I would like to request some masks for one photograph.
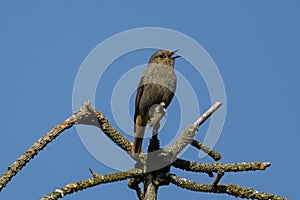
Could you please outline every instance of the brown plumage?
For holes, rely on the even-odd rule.
[[[147,67],[140,79],[137,91],[135,102],[135,107],[134,122],[135,120],[134,130],[135,134],[132,152],[132,156],[137,156],[141,151],[142,143],[145,131],[146,126],[149,119],[149,111],[151,106],[165,102],[165,108],[167,108],[171,101],[174,95],[176,88],[176,75],[174,69],[174,59],[180,56],[176,56],[172,57],[176,51],[171,52],[167,50],[159,50],[152,55],[150,59]]]

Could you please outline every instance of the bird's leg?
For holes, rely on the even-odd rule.
[[[161,104],[157,104],[153,106],[151,112],[149,113],[152,129],[152,137],[149,144],[148,149],[148,154],[146,163],[147,167],[147,171],[158,170],[166,167],[161,167],[163,166],[167,166],[168,164],[161,164],[167,159],[163,158],[161,159],[160,153],[161,154],[160,146],[160,142],[158,138],[158,133],[160,126],[160,121],[165,114],[165,107],[164,109],[165,104],[162,102]],[[169,168],[168,166],[166,170],[163,170],[169,172]]]
[[[151,137],[149,146],[148,147],[148,153],[158,150],[160,148],[160,144],[158,138],[158,132],[160,125],[160,124],[158,121],[153,127],[152,133],[152,137]]]

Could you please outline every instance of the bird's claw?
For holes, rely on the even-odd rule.
[[[166,116],[166,114],[165,103],[163,102],[162,101],[159,105],[157,104],[153,106],[152,110],[149,114],[150,118],[147,122],[147,124],[151,127],[152,127],[158,122],[162,119],[162,117]]]

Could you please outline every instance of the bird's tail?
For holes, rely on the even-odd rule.
[[[135,134],[132,150],[132,156],[135,157],[141,152],[143,139],[145,131],[146,126],[140,126],[137,124],[135,124]]]

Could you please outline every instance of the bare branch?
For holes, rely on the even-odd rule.
[[[65,130],[70,128],[71,127],[81,118],[83,118],[86,113],[85,114],[84,109],[85,105],[81,108],[70,117],[60,124],[56,126],[42,137],[36,142],[22,155],[10,166],[9,166],[7,171],[0,177],[0,192],[7,184],[12,178],[14,176],[36,155],[51,142]]]
[[[74,183],[68,184],[64,187],[56,190],[50,194],[45,196],[40,199],[42,200],[55,200],[63,197],[66,195],[74,193],[78,191],[93,187],[102,184],[115,182],[125,180],[131,178],[138,177],[142,176],[141,170],[135,169],[125,172],[121,172],[113,174],[102,175],[96,174],[92,171],[93,177],[93,178]]]
[[[138,198],[140,199],[138,200],[142,200],[144,199],[144,195],[139,185],[139,183],[141,183],[143,181],[144,177],[139,177],[137,178],[131,178],[128,183],[128,187],[131,189],[135,190]]]
[[[107,136],[115,143],[124,150],[129,153],[131,152],[132,145],[130,141],[122,135],[115,129],[111,126],[108,120],[104,115],[103,113],[99,111],[94,108],[89,104],[85,104],[86,113],[88,113],[88,117],[87,115],[83,118],[80,120],[78,120],[77,124],[92,125],[97,127],[101,129],[104,133]]]
[[[144,186],[145,187],[144,190],[145,196],[144,200],[156,200],[157,198],[157,194],[158,188],[159,186],[155,184],[154,183],[155,178],[154,177],[155,173],[150,173],[148,174],[147,174]]]
[[[214,172],[217,173],[221,170],[224,170],[224,172],[236,172],[247,171],[264,170],[271,165],[270,164],[269,162],[253,162],[245,163],[247,162],[231,164],[218,163],[214,163],[208,164],[200,163],[179,159],[174,162],[173,163],[172,165],[177,168],[188,171],[204,173],[210,173]]]
[[[116,144],[126,152],[127,152],[129,156],[136,160],[138,159],[142,162],[140,163],[145,163],[146,156],[144,152],[141,152],[138,158],[132,157],[131,152],[132,147],[132,143],[118,131],[113,127],[111,125],[108,120],[104,115],[103,113],[99,111],[94,108],[89,104],[88,103],[85,107],[86,111],[89,115],[90,116],[86,116],[77,122],[77,124],[92,125],[101,129],[106,136],[108,137]]]
[[[139,186],[138,184],[135,189],[137,197],[140,199],[138,200],[144,200],[144,198],[145,198],[143,193],[140,187]]]
[[[201,117],[188,127],[177,139],[171,146],[164,149],[164,152],[168,153],[166,154],[171,154],[172,157],[176,157],[187,145],[192,143],[193,139],[195,136],[197,132],[197,128],[211,116],[222,104],[221,102],[217,102],[207,110]]]
[[[221,169],[217,174],[217,176],[213,182],[212,184],[215,186],[219,183],[221,179],[224,175],[225,174],[224,170]]]
[[[194,121],[195,126],[199,127],[202,123],[203,123],[218,109],[222,104],[222,102],[218,102],[220,101],[217,102],[209,108],[210,109],[206,111],[208,112],[205,112],[195,123]]]
[[[221,155],[217,152],[214,150],[204,145],[200,142],[196,140],[193,140],[191,144],[193,146],[207,154],[211,157],[216,161],[219,161],[221,159]]]
[[[268,194],[263,192],[259,192],[251,188],[243,188],[243,187],[231,184],[227,184],[223,185],[219,184],[217,185],[211,184],[202,184],[198,183],[182,178],[178,177],[175,175],[170,175],[170,182],[181,188],[193,191],[202,192],[217,193],[221,193],[226,194],[237,197],[251,199],[266,200],[270,199],[275,200],[288,200],[286,199],[272,194]]]

